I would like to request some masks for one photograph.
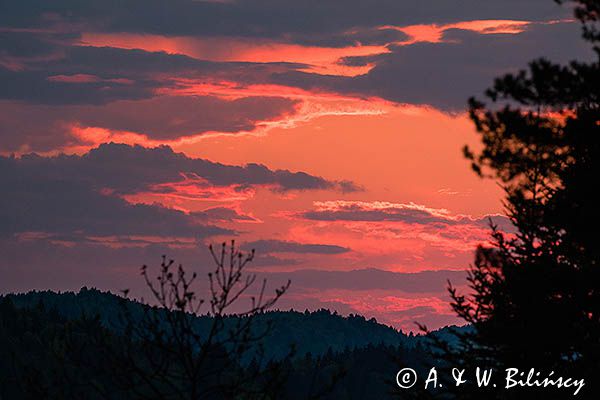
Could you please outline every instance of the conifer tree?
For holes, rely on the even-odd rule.
[[[600,366],[600,245],[597,232],[600,226],[600,213],[597,203],[597,177],[600,172],[600,31],[598,25],[600,14],[600,0],[573,0],[575,13],[583,28],[583,37],[593,48],[593,59],[560,65],[545,59],[533,60],[525,70],[498,78],[486,93],[487,101],[469,100],[469,112],[484,146],[476,153],[465,147],[465,155],[471,160],[474,171],[481,176],[498,179],[504,188],[506,212],[514,227],[514,232],[503,232],[492,226],[492,247],[479,247],[468,276],[470,291],[466,296],[450,286],[451,304],[457,315],[473,326],[473,330],[459,334],[459,344],[451,346],[438,343],[450,365],[472,369],[478,366],[501,370],[508,367],[532,368],[587,380],[583,398],[593,398],[600,390],[600,385],[593,385],[593,376]],[[501,389],[499,384],[497,390],[491,390],[497,398],[524,398],[523,391]],[[548,389],[533,388],[527,393],[552,398],[555,393]],[[470,398],[482,398],[481,390],[473,390]],[[470,393],[461,387],[460,398],[468,398]],[[556,397],[563,398],[566,392],[556,391]],[[485,398],[492,398],[493,393],[487,393]]]

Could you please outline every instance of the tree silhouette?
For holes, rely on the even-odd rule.
[[[246,273],[247,264],[253,260],[254,252],[242,254],[232,241],[231,246],[222,245],[217,252],[210,248],[216,266],[206,276],[208,289],[205,301],[196,288],[199,277],[164,257],[155,279],[151,268],[142,267],[141,274],[152,296],[149,301],[139,301],[84,287],[77,293],[33,292],[0,296],[0,379],[0,398],[97,400],[164,399],[318,399],[351,398],[361,398],[360,392],[371,386],[381,386],[387,371],[393,370],[391,359],[381,360],[381,351],[369,358],[367,344],[380,341],[388,353],[406,353],[411,360],[418,360],[423,351],[389,343],[402,342],[402,333],[359,316],[343,317],[324,309],[310,313],[270,310],[287,290],[290,283],[277,288],[273,296],[267,296],[265,281],[258,285],[256,275]],[[305,355],[314,350],[316,355],[294,357],[296,343]],[[322,347],[326,344],[334,346],[325,356]],[[347,343],[343,352],[339,342],[354,343],[354,351]],[[361,377],[368,370],[367,382]]]
[[[263,359],[262,340],[268,333],[270,326],[260,329],[253,326],[255,316],[272,308],[289,287],[290,282],[276,289],[273,297],[266,297],[266,280],[261,281],[257,294],[251,294],[257,275],[245,273],[246,265],[254,259],[254,250],[246,254],[237,249],[232,239],[230,247],[223,243],[218,251],[208,246],[216,266],[214,271],[208,273],[210,296],[207,302],[192,290],[197,273],[188,276],[181,265],[174,269],[174,262],[163,259],[159,275],[155,283],[150,279],[146,265],[142,269],[142,274],[159,308],[146,309],[141,322],[128,319],[127,336],[150,348],[145,354],[148,362],[152,362],[153,378],[164,381],[168,394],[177,388],[177,395],[168,397],[161,393],[161,398],[193,399],[216,398],[275,398],[281,384],[281,363]],[[232,307],[245,296],[249,297],[250,305],[242,311],[232,312]],[[207,306],[208,326],[198,327],[196,318],[202,311]],[[242,362],[251,352],[254,362],[251,368],[245,368]],[[160,354],[161,360],[153,359],[155,354]],[[136,360],[135,355],[128,360]]]
[[[280,360],[264,359],[263,340],[270,330],[270,325],[255,326],[254,320],[256,316],[272,308],[289,287],[290,282],[275,289],[275,295],[267,297],[265,280],[255,289],[256,275],[245,273],[246,266],[254,259],[254,250],[245,254],[236,248],[233,240],[230,245],[222,244],[219,251],[209,248],[215,262],[215,269],[207,274],[209,295],[206,300],[199,295],[195,286],[198,277],[196,273],[189,274],[183,267],[164,257],[157,277],[153,279],[147,266],[142,266],[141,273],[152,296],[150,302],[143,301],[142,307],[124,298],[118,320],[109,333],[102,331],[97,334],[88,334],[83,344],[71,337],[67,342],[70,353],[80,357],[69,361],[88,369],[93,368],[96,377],[105,377],[101,384],[90,384],[100,398],[115,399],[121,398],[130,399],[276,399],[284,381],[284,366],[287,356]],[[86,356],[90,347],[98,349],[92,358]],[[241,311],[238,303],[245,299],[249,305]]]
[[[481,176],[499,179],[505,191],[505,208],[516,232],[502,232],[492,225],[492,247],[479,247],[468,277],[471,293],[463,296],[450,284],[451,306],[458,315],[475,328],[459,335],[458,345],[438,344],[438,349],[450,365],[472,369],[478,366],[502,369],[509,367],[531,368],[586,379],[585,398],[597,398],[600,388],[594,386],[592,378],[600,366],[600,247],[597,234],[600,224],[596,185],[600,171],[600,95],[599,32],[600,2],[596,0],[579,0],[575,2],[575,15],[583,25],[583,38],[593,46],[595,58],[592,62],[573,61],[567,65],[558,65],[544,59],[532,61],[527,70],[499,77],[486,93],[490,105],[475,99],[469,100],[469,112],[484,145],[478,154],[465,147],[465,155],[471,160],[474,171]],[[499,388],[486,393],[486,398],[523,398],[525,390],[505,390]],[[526,393],[536,395],[564,397],[566,393],[534,388]],[[468,391],[465,387],[456,390],[462,398],[482,398],[481,390]]]

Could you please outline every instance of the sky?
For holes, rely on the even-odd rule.
[[[274,286],[290,278],[293,284],[277,306],[296,310],[328,308],[343,314],[358,313],[406,331],[417,331],[415,320],[432,328],[458,323],[448,304],[447,281],[465,290],[465,274],[477,246],[489,242],[489,219],[508,231],[511,225],[503,215],[502,190],[495,181],[478,179],[462,155],[462,146],[479,146],[477,134],[465,111],[468,97],[481,96],[497,76],[523,68],[534,58],[545,57],[558,62],[591,57],[568,7],[546,0],[345,0],[191,0],[51,1],[24,0],[0,3],[0,232],[0,291],[77,290],[84,285],[114,291],[129,288],[138,296],[146,294],[138,271],[142,264],[157,268],[163,253],[202,275],[213,267],[206,246],[233,239],[245,250],[256,248],[256,258],[247,268]]]

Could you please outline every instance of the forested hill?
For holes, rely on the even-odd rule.
[[[321,310],[312,312],[282,311],[271,311],[258,315],[254,323],[258,328],[269,323],[273,326],[265,339],[267,356],[277,358],[285,356],[289,350],[293,343],[299,356],[308,353],[315,355],[322,355],[330,349],[335,352],[356,348],[382,344],[396,346],[413,347],[424,340],[420,337],[406,334],[393,328],[379,323],[374,319],[368,320],[359,315],[341,316],[328,310]],[[123,298],[109,292],[102,292],[95,289],[82,288],[78,293],[70,292],[59,293],[50,291],[34,292],[7,295],[17,307],[36,307],[40,305],[49,310],[55,309],[58,314],[68,319],[75,319],[85,315],[89,317],[98,316],[106,327],[113,329],[119,326],[119,316],[123,311]],[[126,300],[125,305],[134,313],[141,313],[144,305],[132,300]],[[198,317],[199,330],[208,325],[207,317]]]
[[[362,316],[341,316],[326,310],[312,312],[274,311],[257,314],[250,332],[242,331],[237,336],[238,342],[227,341],[228,334],[215,335],[208,346],[185,345],[198,338],[201,344],[214,320],[206,316],[182,318],[193,323],[190,331],[171,321],[181,321],[182,314],[170,313],[109,293],[84,288],[77,293],[35,292],[0,296],[0,343],[5,343],[0,348],[0,398],[68,398],[93,400],[103,398],[119,400],[143,398],[151,388],[170,390],[172,384],[181,391],[196,383],[207,390],[224,392],[210,399],[230,399],[229,393],[236,393],[242,389],[257,392],[262,398],[299,400],[318,397],[327,400],[377,398],[406,398],[406,393],[400,393],[393,379],[401,366],[415,368],[420,375],[431,365],[441,365],[428,347],[429,337],[408,335]],[[237,317],[227,317],[221,327],[222,333],[249,320]],[[254,330],[262,331],[268,325],[272,325],[269,333],[260,339],[260,345],[245,336],[253,337]],[[144,335],[131,335],[130,327],[140,327]],[[447,328],[433,333],[450,339]],[[194,367],[193,379],[186,374],[190,365]],[[146,326],[148,314],[156,317]],[[119,315],[128,314],[125,325]],[[162,331],[163,325],[176,329]],[[239,395],[235,398],[256,398]],[[289,353],[293,344],[296,352]]]

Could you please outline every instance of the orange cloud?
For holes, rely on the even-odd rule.
[[[278,96],[301,101],[294,113],[290,113],[280,118],[264,121],[258,125],[256,130],[245,132],[237,132],[236,135],[243,134],[263,135],[274,128],[290,129],[314,119],[325,116],[374,116],[386,114],[396,106],[392,103],[377,97],[360,98],[342,95],[336,93],[316,90],[312,91],[282,85],[270,84],[259,84],[241,85],[231,81],[203,82],[187,79],[175,79],[172,87],[161,88],[157,93],[175,96],[203,96],[208,95],[231,100],[252,96]],[[187,143],[192,143],[213,136],[229,135],[228,133],[216,132],[205,132],[200,136],[183,141]],[[406,105],[405,110],[410,110],[411,106]]]
[[[410,36],[409,40],[399,44],[408,45],[420,42],[431,42],[436,43],[441,42],[445,31],[452,29],[458,29],[467,30],[483,34],[515,34],[522,33],[531,22],[527,21],[507,20],[476,20],[443,25],[433,24],[425,25],[425,24],[400,27],[398,26],[384,26],[380,29],[396,29]]]
[[[159,203],[164,206],[186,212],[203,210],[206,206],[206,204],[239,202],[247,200],[255,195],[255,189],[250,187],[244,187],[240,185],[218,186],[213,185],[205,179],[194,174],[182,174],[182,181],[174,182],[151,185],[148,191],[132,194],[128,194],[123,196],[127,201],[134,204],[138,203],[149,204]]]
[[[363,45],[359,43],[353,46],[333,47],[293,44],[271,39],[265,39],[234,37],[207,37],[203,38],[184,36],[165,36],[148,34],[83,32],[80,42],[81,45],[100,47],[106,46],[127,49],[139,49],[152,52],[163,52],[184,55],[197,59],[224,62],[237,62],[270,63],[280,62],[306,64],[306,67],[298,67],[299,71],[325,75],[345,76],[350,77],[367,74],[375,65],[374,63],[357,66],[346,65],[338,62],[343,58],[382,55],[390,52],[388,44],[405,45],[425,41],[436,42],[440,41],[444,31],[455,28],[469,30],[483,34],[495,34],[499,33],[512,34],[521,33],[530,22],[510,20],[478,20],[442,25],[415,25],[402,27],[394,26],[375,27],[374,30],[395,29],[410,36],[410,40],[385,43],[377,45]]]
[[[127,49],[138,49],[154,52],[162,51],[171,54],[180,54],[198,59],[223,62],[249,62],[260,63],[279,62],[308,64],[298,70],[320,74],[346,76],[353,76],[366,74],[373,66],[347,66],[336,63],[341,58],[351,56],[366,56],[389,53],[389,50],[383,45],[360,45],[344,47],[329,47],[307,46],[279,42],[267,39],[224,37],[217,38],[171,37],[156,35],[125,33],[114,34],[106,33],[93,33],[89,32],[82,34],[81,45],[100,47],[106,46]]]

